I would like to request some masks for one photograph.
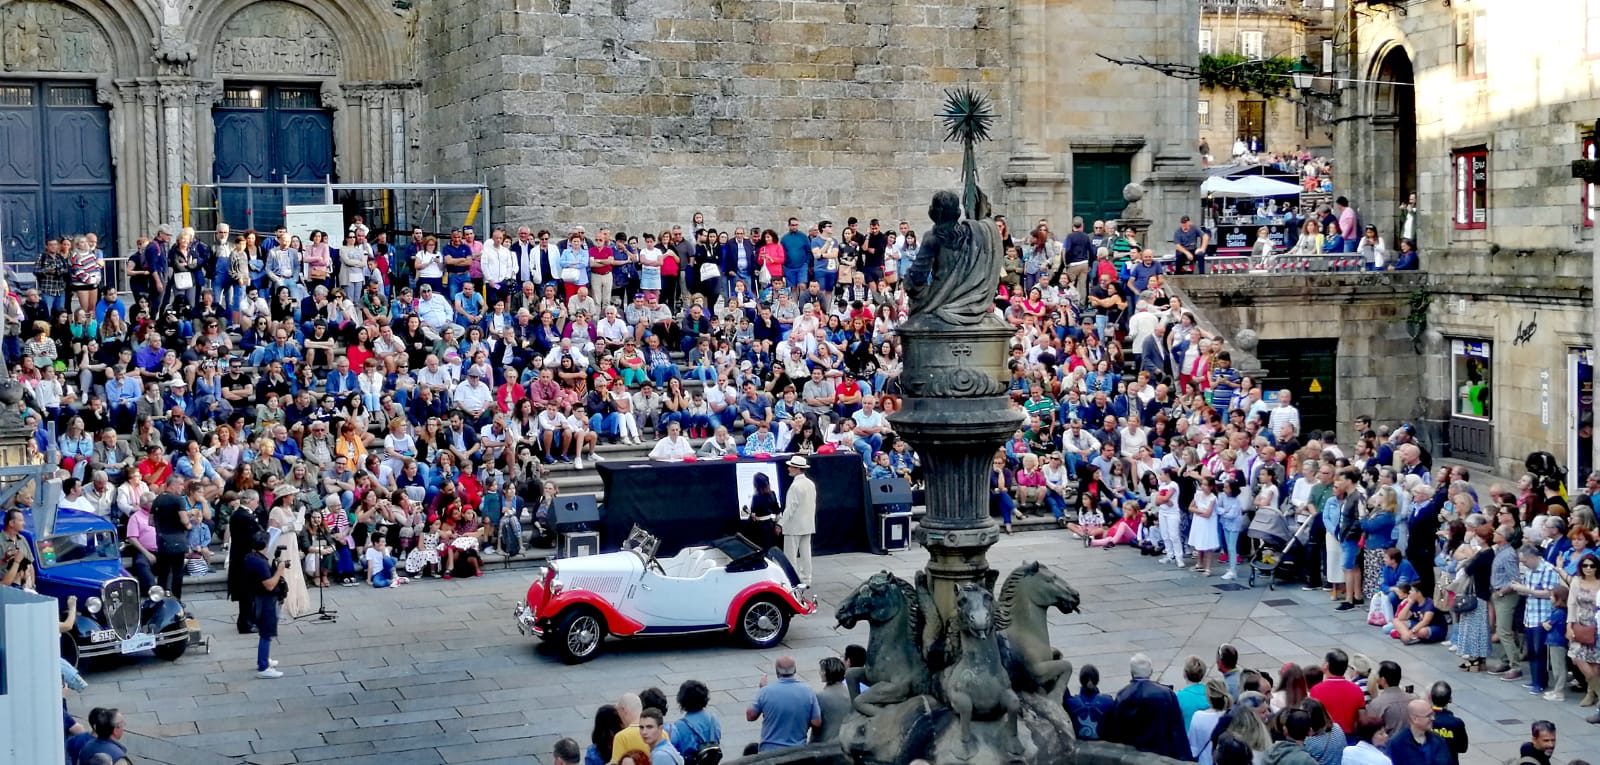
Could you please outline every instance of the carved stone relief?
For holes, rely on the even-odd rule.
[[[107,36],[95,21],[75,8],[47,0],[22,0],[0,6],[0,71],[25,72],[105,72],[111,69],[110,48]]]
[[[331,76],[340,73],[341,52],[331,29],[320,19],[302,7],[278,0],[249,5],[231,18],[225,26],[214,50],[214,71],[220,74],[296,74]]]

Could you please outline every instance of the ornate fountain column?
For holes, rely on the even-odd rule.
[[[999,526],[989,515],[989,478],[992,456],[1023,420],[1023,414],[1010,410],[1006,390],[1009,327],[989,313],[972,325],[957,325],[941,320],[932,312],[910,319],[900,328],[905,364],[901,379],[905,391],[904,408],[889,417],[896,433],[904,437],[920,455],[927,480],[926,513],[916,533],[931,557],[926,567],[928,584],[941,615],[952,614],[960,585],[974,582],[991,589],[996,575],[987,563],[986,552],[999,539]]]

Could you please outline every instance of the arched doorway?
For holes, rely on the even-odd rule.
[[[1381,56],[1371,78],[1374,82],[1372,108],[1374,179],[1373,204],[1369,216],[1380,218],[1379,226],[1392,242],[1399,233],[1395,212],[1417,188],[1417,134],[1414,67],[1411,58],[1403,47],[1394,44]]]

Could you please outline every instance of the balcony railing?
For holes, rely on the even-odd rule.
[[[1202,9],[1209,12],[1237,10],[1246,12],[1261,11],[1277,11],[1281,12],[1304,11],[1320,12],[1334,9],[1323,0],[1201,0]]]

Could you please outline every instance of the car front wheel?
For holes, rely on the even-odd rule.
[[[775,599],[770,597],[759,597],[749,600],[740,611],[735,631],[743,643],[752,648],[771,648],[781,642],[789,626],[790,615],[787,609]]]
[[[588,608],[575,608],[562,616],[556,631],[555,641],[564,663],[575,664],[585,662],[598,654],[606,634],[606,628],[599,614]]]

